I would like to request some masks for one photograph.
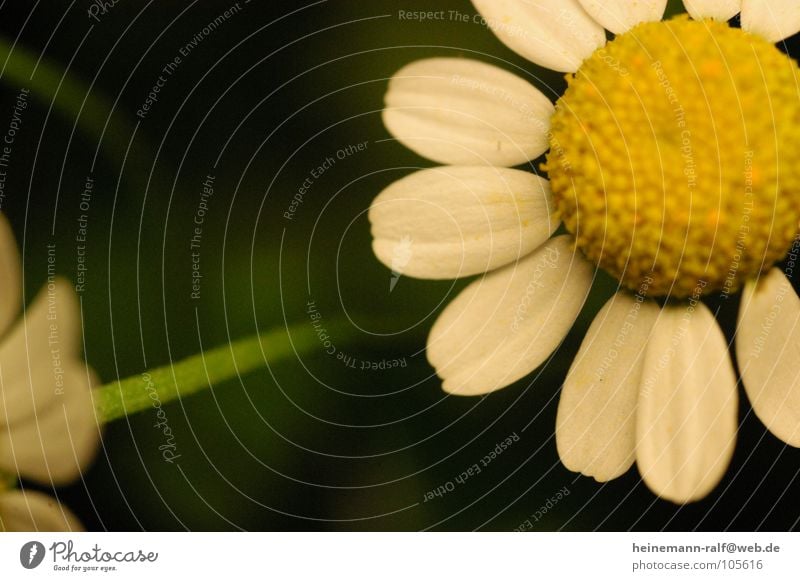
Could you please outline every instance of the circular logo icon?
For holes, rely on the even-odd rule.
[[[27,569],[33,569],[39,566],[45,557],[45,548],[43,544],[37,541],[32,541],[24,544],[20,551],[20,561],[23,567]]]

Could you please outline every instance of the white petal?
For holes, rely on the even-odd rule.
[[[49,406],[58,396],[58,362],[76,359],[81,351],[81,324],[80,309],[73,287],[64,279],[56,279],[43,289],[10,334],[0,343],[0,425],[14,424],[23,419],[34,417],[37,410]]]
[[[749,32],[758,34],[772,42],[777,42],[793,35],[800,31],[800,2],[796,0],[742,0],[741,23],[743,29]]]
[[[42,483],[58,485],[73,481],[78,477],[94,457],[100,441],[100,430],[95,415],[91,397],[92,371],[74,362],[63,362],[62,367],[62,377],[61,394],[47,406],[38,410],[36,416],[4,428],[0,432],[0,467]]]
[[[741,11],[742,0],[684,0],[684,4],[687,11],[694,19],[699,20],[705,18],[712,18],[721,21],[727,21]]]
[[[743,291],[736,342],[736,352],[744,386],[756,415],[778,438],[795,447],[800,447],[800,367],[798,363],[800,352],[800,300],[787,279],[779,269],[773,269],[757,283],[749,282]]]
[[[421,278],[449,279],[481,273],[509,263],[532,251],[546,241],[558,226],[557,219],[551,218],[552,202],[548,181],[530,173],[513,169],[466,166],[447,166],[419,171],[393,183],[376,198],[369,211],[369,219],[372,225],[373,249],[380,260],[394,272]]]
[[[645,22],[658,21],[662,19],[668,0],[580,0],[581,4],[588,14],[608,30],[616,34],[621,34],[638,24]]]
[[[13,331],[0,347],[0,468],[46,483],[62,483],[74,479],[95,453],[99,442],[99,430],[95,420],[90,391],[92,372],[78,357],[81,350],[81,323],[80,308],[73,287],[64,279],[55,279],[44,288]]]
[[[19,257],[19,253],[13,233],[9,224],[4,215],[0,214],[0,337],[4,336],[10,326],[18,315],[21,308],[21,271]]]
[[[558,408],[556,438],[559,455],[567,468],[602,481],[613,479],[625,473],[633,463],[635,456],[636,432],[636,408],[644,361],[645,347],[660,310],[655,302],[635,297],[627,293],[617,293],[606,304],[593,321],[565,381]]]
[[[82,525],[72,513],[53,498],[39,492],[31,491],[23,492],[14,490],[0,493],[0,531],[11,532],[78,532],[83,530]]]
[[[574,72],[591,53],[605,44],[605,30],[587,14],[577,0],[472,0],[474,4],[492,30],[507,47],[535,63],[555,71]]]
[[[666,306],[657,320],[646,351],[637,411],[637,464],[644,480],[655,493],[674,502],[684,503],[702,499],[716,486],[725,473],[734,449],[737,425],[737,400],[736,381],[725,338],[708,308],[699,302],[692,306]]]
[[[420,155],[440,163],[459,165],[488,165],[511,166],[536,158],[548,148],[549,121],[554,109],[552,103],[539,91],[524,80],[500,68],[474,60],[454,58],[434,58],[413,62],[397,72],[391,80],[385,99],[384,123],[389,131],[404,145]]]
[[[428,341],[428,359],[444,381],[443,390],[461,395],[477,395],[500,389],[523,377],[543,363],[565,337],[578,315],[591,286],[593,266],[573,251],[573,238],[559,235],[531,254],[515,263],[493,272],[469,285],[444,311],[434,325]]]

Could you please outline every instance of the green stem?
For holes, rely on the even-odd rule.
[[[193,355],[175,363],[160,367],[101,386],[94,391],[94,401],[98,419],[103,422],[109,422],[212,387],[217,384],[275,363],[279,360],[324,349],[318,331],[331,335],[332,341],[345,343],[355,333],[353,327],[335,323],[316,328],[310,322],[304,324],[255,335]]]
[[[130,156],[126,147],[135,126],[118,110],[114,110],[112,102],[98,94],[98,90],[90,91],[89,86],[73,73],[68,74],[60,65],[39,57],[20,44],[13,46],[8,39],[0,36],[0,65],[3,83],[7,85],[15,84],[30,89],[33,97],[39,100],[44,106],[51,106],[71,122],[75,122],[78,128],[88,136],[97,139],[105,132],[104,149],[112,151],[116,160],[121,161]]]

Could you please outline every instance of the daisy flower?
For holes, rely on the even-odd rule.
[[[81,311],[73,286],[61,279],[52,278],[15,324],[22,300],[22,285],[18,251],[7,220],[0,218],[0,349],[0,476],[12,476],[0,479],[0,530],[75,530],[81,528],[76,518],[52,498],[38,492],[16,490],[8,483],[19,477],[47,486],[61,485],[76,480],[98,449],[100,433],[90,395],[95,373],[81,360]]]
[[[538,65],[566,73],[567,89],[555,103],[522,78],[490,64],[464,58],[434,58],[410,63],[390,79],[383,120],[392,135],[411,150],[443,166],[416,172],[386,187],[369,208],[374,252],[385,265],[397,269],[397,245],[412,240],[402,272],[415,278],[446,279],[481,274],[445,308],[431,330],[426,353],[449,394],[484,395],[521,379],[548,359],[579,316],[599,268],[617,278],[618,291],[595,316],[565,381],[557,413],[556,444],[565,467],[604,482],[624,474],[635,462],[644,481],[656,494],[680,504],[701,499],[719,483],[732,457],[737,431],[737,378],[726,339],[702,297],[712,293],[726,297],[743,288],[735,348],[742,381],[755,413],[777,438],[800,447],[800,370],[795,363],[800,339],[800,301],[790,283],[799,244],[796,240],[800,215],[800,106],[797,64],[773,45],[800,30],[800,3],[795,0],[685,0],[688,14],[662,21],[667,0],[472,0],[485,22],[508,47]],[[544,153],[548,180],[513,166],[530,163]],[[741,29],[725,22],[740,12]],[[785,274],[773,265],[788,256]]]

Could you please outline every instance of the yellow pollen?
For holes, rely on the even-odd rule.
[[[645,288],[649,295],[683,297],[715,291],[733,292],[748,278],[763,272],[786,255],[797,233],[800,216],[800,68],[768,41],[723,23],[679,17],[668,21],[642,24],[617,37],[586,60],[576,74],[567,76],[568,88],[556,106],[551,126],[551,149],[543,168],[548,172],[558,213],[583,253],[635,292]]]

